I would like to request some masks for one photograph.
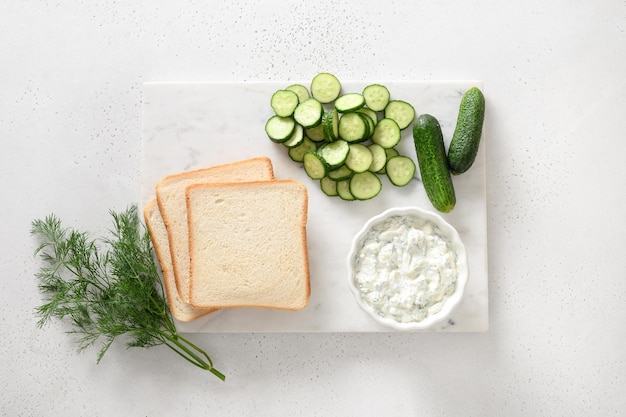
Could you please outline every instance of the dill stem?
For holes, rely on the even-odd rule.
[[[223,381],[225,380],[225,375],[213,367],[212,361],[206,353],[206,352],[187,339],[181,336],[177,333],[170,334],[161,332],[162,336],[168,341],[165,344],[186,360],[195,365],[212,373]],[[206,361],[196,354],[190,349],[194,350],[206,359]]]

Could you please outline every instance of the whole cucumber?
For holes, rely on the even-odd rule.
[[[428,197],[432,204],[438,211],[446,213],[451,212],[456,203],[456,198],[451,176],[448,166],[444,142],[441,127],[438,121],[434,116],[427,114],[422,114],[416,120],[413,126],[413,136],[421,178]]]
[[[467,171],[473,164],[477,154],[482,133],[485,109],[485,100],[481,90],[476,87],[472,87],[463,95],[459,109],[456,127],[451,140],[448,152],[448,162],[450,170],[453,175],[458,175]]]

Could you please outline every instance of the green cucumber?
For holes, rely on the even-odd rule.
[[[413,137],[418,163],[423,185],[426,191],[428,197],[434,208],[441,212],[446,213],[451,212],[456,203],[456,197],[451,175],[449,170],[444,142],[440,124],[436,118],[428,114],[422,114],[415,121],[413,128]]]
[[[458,175],[465,172],[471,167],[475,160],[479,147],[484,119],[485,105],[485,100],[481,91],[476,87],[472,87],[463,95],[459,109],[456,127],[451,140],[447,156],[449,168],[453,175]]]

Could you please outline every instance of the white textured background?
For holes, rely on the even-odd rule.
[[[2,198],[0,270],[0,346],[1,364],[0,416],[330,415],[341,416],[417,415],[422,416],[619,416],[626,415],[626,220],[626,162],[626,2],[617,0],[579,1],[315,1],[311,2],[197,1],[44,1],[4,0],[0,6],[0,163]],[[54,212],[69,225],[98,232],[109,227],[108,209],[123,209],[138,196],[142,81],[250,81],[306,79],[323,69],[345,79],[484,80],[487,102],[490,331],[484,334],[195,335],[194,340],[207,349],[228,377],[226,384],[182,363],[165,348],[128,351],[119,344],[96,366],[94,349],[78,356],[61,323],[37,330],[32,310],[41,301],[33,276],[38,264],[32,255],[35,245],[28,233],[31,220]]]

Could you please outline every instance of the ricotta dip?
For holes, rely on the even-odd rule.
[[[394,215],[372,225],[359,242],[353,259],[354,271],[354,284],[359,291],[363,302],[368,305],[380,316],[392,319],[400,323],[419,322],[440,311],[446,300],[455,290],[458,272],[457,257],[450,240],[435,223],[412,216]]]

